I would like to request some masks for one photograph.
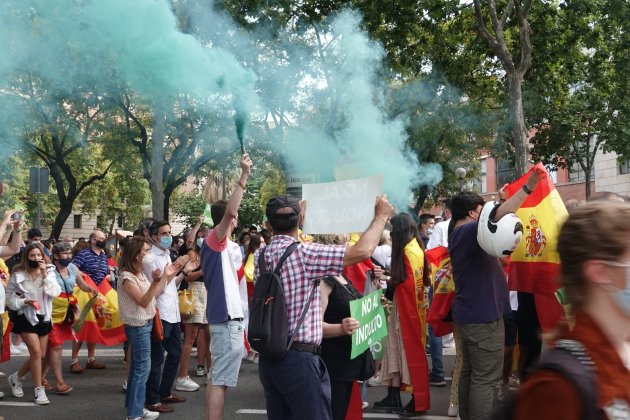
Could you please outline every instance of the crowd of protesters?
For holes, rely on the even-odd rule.
[[[229,200],[211,203],[211,221],[200,216],[196,226],[173,238],[169,222],[146,218],[132,235],[121,241],[117,261],[107,257],[104,232],[96,230],[86,239],[63,238],[61,242],[43,241],[41,232],[31,228],[23,239],[23,211],[7,211],[0,227],[0,313],[11,320],[11,331],[3,341],[16,354],[25,348],[30,356],[16,372],[5,375],[12,397],[23,398],[25,378],[30,373],[31,395],[37,405],[50,404],[45,391],[68,395],[74,389],[63,377],[61,346],[73,341],[69,372],[80,375],[84,369],[78,358],[80,346],[72,327],[81,316],[76,292],[100,296],[99,284],[108,280],[116,285],[119,317],[127,340],[124,346],[128,372],[123,381],[127,419],[153,419],[176,410],[171,406],[187,400],[172,391],[195,392],[201,387],[189,374],[192,349],[197,346],[196,377],[206,377],[206,420],[222,419],[228,389],[236,387],[242,360],[255,361],[264,391],[268,419],[346,419],[355,409],[352,395],[358,382],[383,387],[383,398],[373,404],[372,410],[411,419],[431,409],[431,387],[446,387],[442,342],[426,319],[437,285],[425,252],[440,246],[448,249],[455,287],[451,318],[456,355],[447,415],[467,420],[489,420],[503,400],[512,401],[511,418],[581,419],[587,412],[613,419],[621,412],[630,413],[630,329],[630,204],[617,194],[598,194],[588,203],[566,203],[570,214],[557,239],[562,266],[559,280],[572,306],[566,322],[548,339],[551,346],[568,342],[587,356],[593,368],[593,402],[560,371],[537,369],[538,362],[546,360],[540,326],[532,316],[533,295],[508,291],[506,259],[489,254],[477,239],[485,203],[481,196],[465,191],[445,200],[442,215],[397,213],[385,197],[377,197],[370,227],[353,241],[349,235],[301,235],[305,204],[289,194],[272,198],[266,206],[264,229],[237,227],[238,213],[252,166],[248,154],[240,159],[240,177]],[[280,261],[290,348],[281,359],[257,353],[246,340],[250,304],[261,268],[274,268]],[[350,316],[349,302],[382,287],[388,315],[384,355],[375,364],[371,350],[351,360],[351,335],[361,324]],[[545,175],[536,169],[522,189],[497,203],[491,218],[495,222],[516,211]],[[95,343],[87,340],[88,357],[85,369],[106,369],[96,358]],[[191,298],[192,315],[182,317],[180,295],[184,289]],[[373,377],[361,377],[366,363],[372,365]],[[110,276],[112,265],[117,265],[117,280]],[[54,385],[45,379],[51,369]],[[506,396],[517,388],[516,397]],[[517,342],[519,360],[514,360]]]

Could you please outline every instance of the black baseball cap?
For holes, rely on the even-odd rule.
[[[286,208],[290,208],[294,210],[295,214],[299,214],[300,212],[299,199],[289,194],[273,197],[268,203],[266,207],[266,215],[268,219],[272,218],[280,209]]]

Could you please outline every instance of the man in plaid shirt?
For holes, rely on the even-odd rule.
[[[268,419],[308,419],[321,420],[332,419],[330,404],[330,380],[323,361],[319,357],[319,347],[323,334],[319,290],[317,289],[302,325],[295,335],[293,346],[282,360],[269,359],[262,353],[259,360],[259,376],[265,392]],[[281,274],[286,303],[290,337],[308,298],[314,282],[327,275],[340,276],[344,266],[353,265],[369,258],[378,244],[384,226],[393,213],[393,208],[385,197],[379,197],[376,202],[374,218],[369,227],[354,246],[302,243],[286,260],[282,267]],[[304,215],[302,202],[289,194],[270,199],[266,209],[266,216],[275,234],[263,253],[268,266],[275,267],[287,247],[298,240],[298,226],[302,224]],[[258,252],[255,256],[255,278],[259,276]],[[355,328],[347,328],[342,325],[343,334],[351,334]]]

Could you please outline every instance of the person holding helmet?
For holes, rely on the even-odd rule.
[[[510,309],[507,283],[498,255],[508,255],[515,245],[510,248],[507,244],[518,241],[518,219],[508,215],[515,212],[536,187],[545,174],[543,170],[535,170],[530,177],[526,185],[505,202],[497,206],[491,204],[484,208],[485,203],[482,197],[472,192],[462,192],[452,198],[452,218],[449,225],[448,247],[455,281],[455,297],[452,310],[454,323],[461,333],[463,363],[459,386],[459,414],[462,420],[481,420],[489,418],[493,406],[494,388],[501,378],[503,361],[504,333],[503,314]],[[504,215],[509,218],[503,222]]]

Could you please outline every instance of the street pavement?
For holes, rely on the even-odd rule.
[[[36,406],[33,402],[33,390],[28,375],[24,382],[24,397],[20,398],[13,397],[6,379],[0,379],[0,389],[5,395],[0,401],[0,415],[7,420],[68,420],[75,419],[98,420],[125,419],[124,401],[125,395],[122,389],[123,380],[126,376],[126,369],[123,360],[122,346],[111,348],[97,347],[97,359],[107,364],[106,370],[84,370],[83,374],[69,374],[70,344],[66,343],[64,347],[63,359],[64,379],[75,388],[69,395],[59,396],[50,391],[47,394],[51,404],[44,406]],[[260,420],[266,418],[265,411],[264,393],[258,378],[257,365],[245,360],[242,365],[237,388],[229,390],[227,394],[224,419],[229,420]],[[195,392],[174,392],[187,398],[187,402],[173,405],[175,412],[170,414],[162,414],[159,418],[167,420],[204,419],[204,411],[205,377],[195,377],[196,357],[191,357],[190,368],[190,377],[202,386]],[[447,379],[447,387],[431,387],[431,410],[425,415],[416,418],[427,420],[446,420],[450,387],[450,380]],[[370,407],[364,411],[364,419],[384,419],[399,418],[395,415],[375,413],[371,409],[372,404],[386,396],[386,387],[368,387],[367,391]],[[10,361],[0,365],[0,370],[8,375],[17,370],[27,359],[26,355],[12,356]],[[454,363],[453,349],[445,348],[444,361],[448,378]],[[86,352],[83,348],[79,360],[84,366],[86,359]],[[407,402],[410,396],[403,394],[403,403]],[[52,372],[46,378],[53,384]]]

